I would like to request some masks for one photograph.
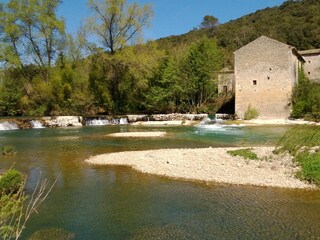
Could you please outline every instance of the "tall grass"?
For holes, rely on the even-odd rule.
[[[278,141],[275,153],[287,152],[291,154],[294,158],[294,160],[298,162],[301,167],[301,171],[296,175],[300,178],[316,184],[320,186],[320,126],[301,125],[303,126],[296,126],[286,132],[284,136]]]

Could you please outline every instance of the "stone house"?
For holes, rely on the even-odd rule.
[[[299,54],[304,58],[305,62],[303,66],[305,74],[310,80],[312,80],[320,82],[320,49],[310,49],[312,50],[299,51]]]
[[[290,114],[291,109],[290,104],[290,100],[293,88],[298,80],[298,70],[306,62],[303,56],[310,56],[310,67],[310,76],[317,76],[314,69],[318,61],[320,62],[320,58],[314,57],[313,53],[299,53],[294,47],[269,38],[262,36],[234,52],[235,60],[235,67],[234,71],[235,81],[235,114],[242,119],[249,106],[255,109],[259,112],[259,118],[287,118]]]
[[[218,94],[225,94],[230,92],[234,92],[234,83],[235,85],[234,76],[234,71],[227,68],[225,68],[223,69],[218,74]]]

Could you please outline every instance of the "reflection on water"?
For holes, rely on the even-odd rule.
[[[31,192],[40,176],[52,180],[57,179],[57,183],[49,197],[40,209],[39,215],[33,215],[24,234],[24,239],[39,230],[52,228],[61,229],[75,234],[75,239],[248,239],[320,239],[320,229],[317,223],[320,222],[320,191],[289,190],[244,186],[238,186],[179,181],[139,173],[125,167],[95,167],[87,165],[82,161],[92,155],[108,152],[157,148],[224,146],[267,144],[272,144],[282,135],[286,128],[282,127],[266,128],[230,127],[225,131],[214,131],[196,127],[164,127],[154,128],[126,126],[110,126],[106,127],[86,127],[74,129],[41,129],[8,131],[0,133],[0,145],[8,144],[16,146],[18,154],[12,157],[1,157],[0,168],[7,168],[15,161],[15,167],[29,174],[27,191]],[[121,131],[169,131],[168,135],[163,138],[142,139],[138,138],[113,138],[105,135]]]

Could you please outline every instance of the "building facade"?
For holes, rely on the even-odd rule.
[[[235,67],[234,71],[235,81],[235,113],[240,118],[244,118],[245,113],[249,107],[253,108],[259,112],[259,118],[285,118],[290,116],[291,111],[290,102],[293,88],[298,80],[298,69],[306,62],[294,47],[269,38],[262,36],[243,47],[235,51]],[[316,63],[313,57],[310,61]]]
[[[320,82],[320,49],[313,49],[311,50],[299,51],[299,54],[304,58],[305,62],[303,68],[304,66],[304,71],[306,76],[311,80]]]
[[[224,69],[218,73],[218,94],[221,95],[219,94],[233,93],[234,91],[234,86],[235,82],[234,77],[234,71],[227,68]]]

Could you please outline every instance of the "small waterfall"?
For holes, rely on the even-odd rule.
[[[6,122],[1,122],[0,125],[0,131],[13,130],[19,129],[18,125],[16,123],[12,122],[4,121]]]
[[[45,128],[42,124],[42,123],[37,120],[31,120],[30,123],[33,129],[38,129]]]
[[[86,123],[86,125],[91,126],[101,126],[108,125],[110,124],[109,120],[105,119],[90,119],[92,120],[87,120]]]
[[[120,118],[120,125],[124,125],[128,124],[128,119],[126,118]]]
[[[86,125],[89,126],[97,126],[114,125],[123,125],[128,124],[128,119],[126,118],[116,118],[111,120],[99,118],[97,119],[90,119],[86,120]]]
[[[217,123],[215,118],[213,121],[212,119],[208,117],[204,119],[200,122],[200,125],[209,125],[216,124]]]

